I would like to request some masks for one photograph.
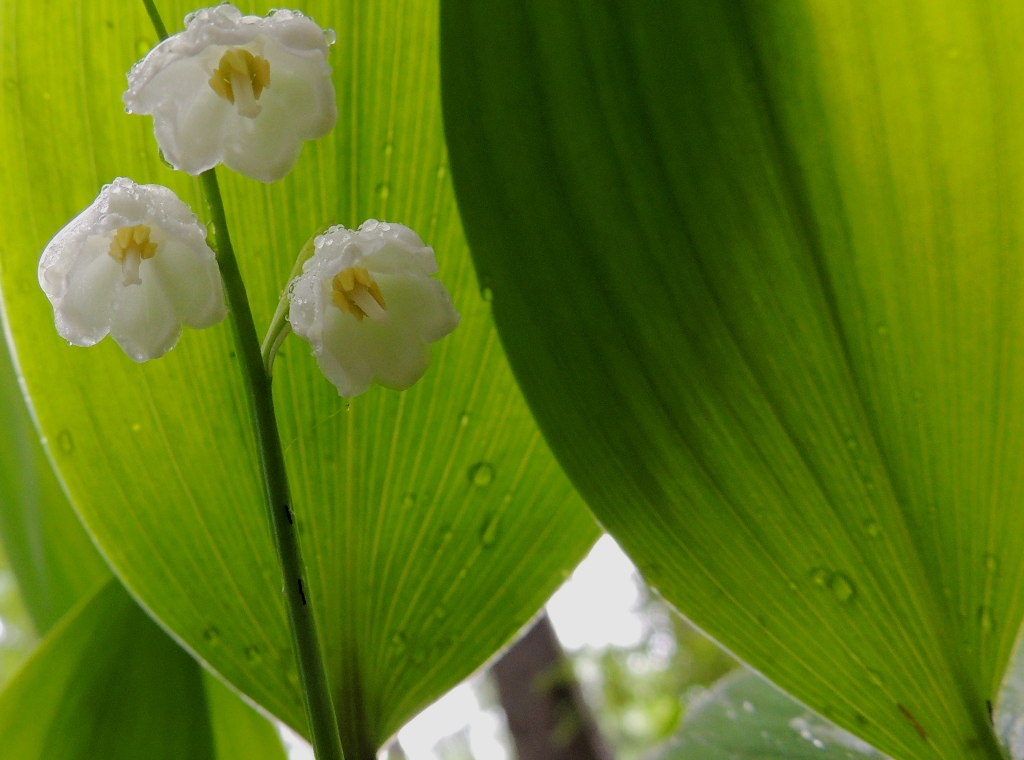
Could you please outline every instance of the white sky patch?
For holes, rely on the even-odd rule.
[[[600,649],[612,647],[627,648],[638,645],[644,634],[645,623],[637,608],[642,599],[639,575],[632,563],[610,536],[606,535],[599,539],[589,554],[547,604],[547,612],[561,644],[568,650],[578,650],[586,647]]]
[[[477,693],[475,679],[458,685],[432,705],[428,707],[398,732],[398,739],[409,760],[441,760],[435,748],[441,739],[467,729],[469,744],[475,760],[509,760],[510,754],[506,746],[507,728],[501,710],[482,706]]]

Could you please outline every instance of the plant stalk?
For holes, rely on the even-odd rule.
[[[234,254],[215,170],[211,168],[200,176],[214,226],[217,254],[244,372],[251,410],[254,418],[267,506],[283,575],[286,598],[313,746],[317,760],[343,760],[343,751],[309,594],[309,586],[302,581],[303,565],[290,501],[286,470],[273,401],[271,377],[266,370],[244,283]]]
[[[342,745],[308,588],[302,579],[303,564],[290,499],[285,462],[278,429],[272,393],[272,377],[265,365],[246,290],[234,253],[215,168],[201,174],[201,181],[213,222],[216,253],[226,293],[237,345],[241,356],[249,405],[256,430],[265,498],[283,577],[291,630],[314,752],[317,760],[344,760]],[[142,0],[160,40],[167,39],[167,31],[153,0]]]

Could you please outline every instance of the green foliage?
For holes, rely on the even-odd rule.
[[[31,630],[47,636],[29,664],[0,696],[0,747],[17,749],[19,758],[165,757],[180,760],[209,757],[219,760],[284,760],[284,751],[272,725],[206,672],[150,621],[113,578],[75,516],[54,475],[24,405],[6,349],[0,346],[0,447],[0,536],[12,552],[11,571],[0,561],[0,609],[5,627],[0,645],[0,686],[36,643]],[[178,689],[164,695],[165,681]],[[167,715],[150,716],[150,710],[165,710]],[[122,747],[118,737],[129,737]],[[187,708],[179,711],[176,700]]]
[[[725,677],[710,690],[698,697],[687,714],[683,725],[670,742],[654,756],[655,760],[853,760],[866,757],[881,759],[882,755],[867,744],[813,713],[755,673],[744,669]]]
[[[1024,613],[1024,481],[1020,476],[1024,398],[1023,143],[1020,139],[1024,10],[1009,0],[698,2],[443,0],[442,55],[446,126],[462,215],[510,362],[547,439],[596,515],[664,596],[717,640],[809,706],[898,758],[999,758],[986,703],[994,700]]]
[[[284,752],[272,726],[218,682],[203,673],[199,665],[150,620],[112,577],[101,589],[67,614],[0,696],[0,744],[8,757],[73,760],[136,760],[143,757],[158,760],[284,760]]]
[[[542,441],[508,369],[468,257],[449,180],[440,114],[434,2],[321,1],[298,4],[317,21],[340,32],[331,56],[341,114],[334,134],[306,148],[294,174],[271,187],[221,173],[231,230],[259,327],[268,325],[296,254],[311,232],[330,218],[351,227],[372,216],[413,226],[437,251],[443,278],[463,316],[457,332],[435,347],[433,369],[412,390],[401,394],[376,388],[350,403],[339,398],[299,341],[286,343],[275,365],[275,394],[292,486],[293,504],[345,744],[350,758],[368,758],[412,714],[474,670],[526,622],[597,537],[597,528]],[[89,350],[68,347],[55,335],[49,306],[35,283],[36,261],[47,239],[93,199],[102,184],[120,175],[166,184],[202,214],[197,181],[169,170],[159,161],[149,120],[125,115],[119,104],[126,70],[156,39],[140,3],[61,0],[40,13],[36,4],[15,0],[0,5],[0,187],[16,188],[0,211],[0,264],[6,319],[36,414],[75,509],[120,579],[186,646],[232,684],[301,732],[304,716],[276,563],[264,510],[253,438],[228,325],[186,335],[168,357],[137,367],[109,341]],[[157,3],[173,32],[192,5]],[[239,3],[244,11],[266,13],[271,3]]]

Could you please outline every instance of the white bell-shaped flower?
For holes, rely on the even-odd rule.
[[[278,10],[266,17],[244,16],[233,5],[226,4],[188,14],[184,31],[164,39],[130,70],[123,100],[129,113],[153,115],[155,136],[165,158],[175,168],[195,176],[221,163],[244,175],[268,183],[281,179],[294,167],[304,142],[330,133],[338,116],[327,53],[335,35],[296,11]]]
[[[290,321],[294,332],[310,343],[320,368],[343,397],[353,397],[366,391],[373,381],[398,391],[410,387],[426,372],[430,361],[431,345],[457,328],[460,317],[444,284],[431,276],[439,271],[433,249],[425,245],[416,233],[404,225],[368,220],[355,232],[336,225],[315,239],[315,254],[303,265],[303,272],[290,284]]]
[[[69,342],[78,346],[93,346],[109,333],[128,356],[139,362],[159,357],[172,348],[180,336],[182,323],[196,329],[213,326],[227,315],[221,279],[214,253],[206,243],[206,231],[186,204],[169,189],[158,185],[139,185],[124,177],[104,186],[96,200],[51,240],[40,258],[38,274],[40,284],[54,308],[56,330]]]

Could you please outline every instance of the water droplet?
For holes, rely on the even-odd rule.
[[[142,427],[140,423],[136,422],[136,423],[132,424],[131,428],[132,432],[133,432],[137,433],[141,431]]]
[[[324,30],[324,37],[325,41],[328,46],[332,46],[336,43],[337,39],[337,35],[335,30],[329,28]]]
[[[425,661],[427,656],[427,651],[425,646],[419,644],[413,651],[410,658],[414,664],[419,665]]]
[[[433,613],[434,617],[438,620],[442,620],[446,617],[448,613],[446,609],[442,606],[438,606]]]
[[[991,609],[986,605],[980,607],[978,611],[978,621],[982,632],[986,634],[990,632],[994,626],[994,622]]]
[[[790,580],[787,585],[788,585],[789,589],[793,591],[797,591],[798,589],[798,585],[794,581]]]
[[[460,417],[459,421],[462,428],[468,425],[470,421],[470,414],[468,411],[464,411]]]
[[[875,488],[875,484],[873,480],[869,478],[864,478],[864,485],[865,489],[869,492],[873,492]]]
[[[488,462],[478,462],[470,467],[468,471],[468,480],[474,485],[480,487],[485,487],[489,485],[493,482],[495,475],[494,467]]]
[[[957,60],[961,57],[962,53],[960,49],[956,47],[950,47],[945,50],[945,55],[947,59],[952,61]]]
[[[417,497],[415,493],[410,492],[405,495],[402,500],[401,507],[405,510],[409,509],[414,506]]]
[[[858,447],[858,443],[856,439],[852,437],[849,437],[846,442],[847,448],[851,451],[855,451]]]
[[[58,448],[63,454],[68,456],[72,455],[75,449],[74,441],[70,432],[65,429],[58,434]]]
[[[206,642],[212,645],[219,643],[220,637],[220,633],[218,628],[214,626],[210,626],[203,631],[203,637]]]
[[[984,560],[986,571],[990,574],[995,574],[998,570],[999,561],[996,555],[990,553],[985,555]]]
[[[406,635],[402,632],[398,630],[393,636],[391,640],[392,648],[396,655],[404,652],[407,647],[407,640]]]
[[[867,672],[868,678],[871,683],[878,687],[883,687],[883,681],[879,673],[872,669],[868,669]]]
[[[51,94],[48,92],[44,92],[43,91],[42,96],[45,101],[50,101],[51,99]]]
[[[828,585],[830,574],[828,571],[822,568],[815,568],[810,571],[809,577],[811,581],[818,586],[824,587]]]
[[[868,520],[865,524],[865,530],[869,536],[873,538],[877,538],[881,533],[880,527],[876,521],[872,520]]]
[[[376,193],[382,200],[386,200],[389,196],[390,191],[388,182],[384,181],[378,183],[375,189]]]
[[[251,646],[244,649],[244,655],[247,662],[251,665],[255,665],[261,662],[262,658],[258,648]]]
[[[481,296],[484,301],[490,303],[493,299],[493,291],[491,287],[486,286],[481,289]]]
[[[841,573],[834,573],[828,585],[833,594],[840,603],[849,603],[855,597],[855,590],[853,584],[846,576]]]
[[[450,525],[444,525],[441,530],[440,541],[442,545],[446,544],[452,540],[454,533]]]
[[[385,146],[385,157],[390,158],[393,152],[393,143],[389,140]]]
[[[151,44],[148,40],[140,38],[136,42],[136,54],[138,58],[142,58],[147,55],[151,48]]]
[[[437,171],[437,179],[442,180],[446,176],[447,170],[446,165],[442,164]]]
[[[485,547],[490,547],[495,544],[499,536],[499,532],[501,517],[501,513],[494,513],[484,524],[481,533],[481,544]]]
[[[887,325],[883,323],[879,323],[876,328],[877,333],[881,336],[885,336],[889,334],[889,329]]]
[[[294,686],[300,686],[300,681],[298,673],[295,670],[289,669],[286,673],[286,680]]]
[[[749,700],[745,700],[742,704],[743,710],[749,714],[756,712],[756,708]]]

